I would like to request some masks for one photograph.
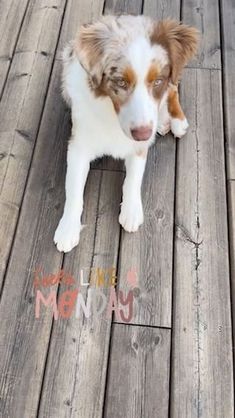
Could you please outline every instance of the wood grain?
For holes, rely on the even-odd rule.
[[[19,2],[18,0],[0,0],[0,40],[1,38],[0,47],[0,97],[1,97],[10,66],[18,36],[20,32],[29,1],[30,0],[23,0]]]
[[[119,281],[121,288],[127,292],[129,289],[127,278],[128,271],[135,270],[137,277],[137,285],[135,286],[134,313],[131,322],[135,324],[161,326],[167,327],[171,326],[171,298],[173,238],[174,189],[175,157],[175,140],[170,136],[162,138],[158,138],[155,145],[150,149],[142,189],[142,198],[145,218],[144,223],[136,233],[130,234],[122,230],[122,235],[120,251],[120,260]]]
[[[70,114],[66,110],[61,98],[60,90],[61,62],[59,58],[53,68],[53,73],[35,150],[17,230],[5,281],[0,307],[2,321],[0,326],[3,344],[0,345],[1,358],[0,362],[1,376],[0,380],[1,414],[7,417],[22,416],[36,418],[39,399],[52,323],[52,316],[48,309],[40,319],[36,321],[34,311],[33,272],[37,266],[42,266],[45,273],[57,273],[61,266],[62,256],[57,251],[53,242],[53,235],[62,210],[64,183],[65,166],[67,142],[70,132],[69,126]],[[69,1],[60,42],[61,47],[70,37],[71,23],[74,22],[74,29],[85,8],[84,20],[91,18],[91,13],[101,12],[104,3],[91,1],[81,4],[81,8],[78,7],[78,1]],[[96,203],[98,199],[96,188],[91,190],[89,201],[93,198]],[[95,210],[96,205],[91,203],[91,209]]]
[[[118,14],[122,13],[123,14],[132,14],[137,15],[141,13],[142,4],[142,0],[106,0],[105,5],[105,13],[108,14]]]
[[[231,281],[232,302],[233,324],[233,335],[235,335],[235,182],[234,180],[232,181],[228,181],[228,207],[229,223],[229,227],[230,249],[230,255]]]
[[[40,407],[39,417],[47,416],[51,418],[70,414],[71,417],[82,418],[102,417],[104,395],[109,348],[111,317],[106,317],[106,310],[102,315],[97,317],[93,315],[88,319],[84,318],[75,318],[74,314],[69,320],[58,320],[53,327]],[[97,177],[101,176],[100,182],[99,199],[96,192],[89,202],[89,207],[94,206],[99,202],[95,218],[83,221],[91,231],[85,236],[81,235],[81,242],[79,248],[65,257],[64,270],[76,277],[76,286],[83,295],[84,299],[87,300],[87,286],[81,286],[81,268],[85,275],[85,282],[89,281],[91,273],[97,278],[97,269],[103,270],[112,268],[116,269],[118,253],[120,227],[118,223],[118,216],[121,193],[122,173],[103,172],[92,170],[91,174],[92,182]],[[108,300],[110,292],[109,288],[99,288]],[[68,378],[64,379],[64,370],[70,371]],[[65,290],[61,287],[60,294]],[[94,183],[92,187],[96,191]]]
[[[31,2],[26,14],[19,39],[17,43],[16,50],[0,104],[0,153],[1,157],[0,164],[0,203],[5,209],[0,212],[0,224],[3,225],[5,217],[9,220],[13,210],[14,212],[9,229],[1,229],[0,240],[0,248],[2,259],[2,264],[0,270],[0,289],[2,285],[5,266],[7,262],[18,218],[16,211],[20,211],[22,201],[38,130],[45,101],[57,40],[59,34],[61,21],[65,5],[65,0],[41,0]],[[46,31],[49,26],[51,31]]]
[[[0,286],[4,284],[0,304],[0,417],[61,418],[99,418],[103,417],[174,418],[230,418],[234,417],[233,351],[231,318],[235,288],[235,216],[234,87],[234,6],[232,0],[220,1],[222,28],[223,68],[228,189],[228,215],[226,200],[226,171],[224,155],[224,136],[222,119],[219,5],[217,1],[193,0],[162,0],[122,0],[106,0],[105,13],[139,13],[143,10],[145,14],[157,19],[172,17],[179,19],[181,6],[183,21],[197,26],[203,33],[200,53],[182,78],[181,101],[190,125],[188,135],[177,143],[177,157],[175,161],[176,142],[171,135],[158,139],[150,151],[143,186],[145,223],[137,234],[120,233],[118,215],[123,175],[123,163],[106,158],[93,164],[86,187],[83,223],[87,225],[82,232],[80,246],[64,257],[56,249],[53,243],[54,230],[63,211],[67,140],[71,130],[70,112],[65,106],[60,96],[61,52],[68,40],[73,39],[79,25],[97,18],[103,11],[104,0],[0,0],[0,92],[4,88],[0,109]],[[40,319],[35,320],[35,292],[33,288],[34,270],[41,266],[45,274],[58,272],[61,267],[73,275],[78,284],[84,267],[86,280],[92,268],[118,266],[118,288],[126,293],[132,284],[127,282],[127,272],[133,267],[138,274],[134,290],[134,314],[130,324],[120,324],[117,317],[112,325],[110,318],[75,319],[74,313],[70,319],[54,321],[50,308],[42,308]],[[61,298],[64,289],[62,285],[54,288]],[[174,198],[175,202],[175,237],[173,236]],[[86,287],[80,289],[86,299]],[[230,270],[228,236],[230,240]],[[175,189],[175,167],[177,175]]]
[[[201,39],[200,42],[200,46],[197,57],[189,63],[189,67],[220,69],[221,67],[221,52],[220,35],[219,2],[216,0],[212,0],[209,2],[206,0],[187,0],[182,2],[182,14],[181,18],[184,23],[194,26],[199,30]]]
[[[196,70],[188,69],[185,74],[181,89],[182,98],[185,103],[191,125],[188,134],[178,145],[176,192],[176,229],[175,244],[173,336],[171,414],[172,418],[184,416],[188,418],[201,416],[210,418],[233,417],[232,346],[229,271],[226,195],[224,149],[222,121],[221,85],[220,72],[211,70]]]
[[[34,272],[40,266],[43,270],[44,274],[55,273],[60,270],[62,259],[61,254],[56,251],[53,242],[53,236],[60,207],[61,191],[60,184],[64,179],[64,170],[59,163],[66,153],[66,144],[64,136],[65,121],[70,117],[65,111],[62,101],[58,101],[58,94],[53,94],[54,84],[49,91],[51,105],[57,99],[57,111],[55,116],[47,106],[48,113],[47,118],[43,120],[40,132],[23,204],[12,251],[8,267],[0,305],[1,319],[0,330],[2,337],[0,348],[0,380],[1,414],[8,417],[21,416],[36,417],[38,403],[52,320],[50,309],[44,310],[41,319],[35,320],[35,293],[33,288]],[[58,86],[60,75],[58,71],[54,80]],[[50,131],[50,141],[47,140]]]
[[[235,179],[235,123],[234,119],[235,109],[235,76],[234,72],[235,62],[235,23],[234,25],[235,17],[235,6],[233,0],[226,0],[225,2],[221,1],[221,14],[222,30],[223,48],[222,50],[223,62],[224,100],[225,124],[227,159],[227,179]]]
[[[169,372],[170,344],[170,330],[165,330],[154,328],[148,328],[136,326],[128,326],[121,324],[115,324],[113,328],[113,332],[110,359],[110,364],[104,417],[108,418],[111,417],[120,418],[127,417],[131,418],[142,417],[155,417],[168,418]]]
[[[144,3],[144,14],[151,17],[157,19],[155,20],[160,20],[168,18],[180,19],[180,0],[162,0],[158,1],[152,0],[145,0]]]

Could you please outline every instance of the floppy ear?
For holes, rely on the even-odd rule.
[[[105,20],[96,22],[97,23],[86,24],[81,27],[78,33],[77,39],[75,42],[75,50],[77,55],[80,62],[84,68],[88,73],[93,87],[98,87],[101,82],[103,74],[105,53],[105,49],[107,44],[112,36],[111,24],[109,26],[109,20]]]
[[[199,37],[199,33],[196,28],[191,27],[177,22],[177,21],[169,19],[158,22],[154,25],[154,29],[152,34],[150,38],[152,43],[156,43],[161,45],[167,49],[169,56],[171,64],[171,80],[173,84],[177,84],[180,77],[182,71],[184,67],[192,57],[196,54],[198,45]]]

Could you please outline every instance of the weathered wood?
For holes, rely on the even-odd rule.
[[[145,220],[143,225],[137,233],[131,235],[122,230],[122,236],[120,252],[120,276],[119,280],[121,287],[127,291],[129,287],[126,278],[127,272],[132,268],[136,271],[138,282],[134,304],[134,314],[131,323],[146,325],[162,326],[169,327],[171,323],[171,298],[173,239],[174,186],[175,168],[175,140],[169,135],[163,138],[157,138],[156,143],[150,150],[142,190],[142,196],[144,208]],[[170,12],[173,17],[179,17],[179,3],[168,2],[163,5],[161,2],[147,1],[144,5],[144,13],[156,17],[165,18]]]
[[[0,97],[1,97],[4,85],[9,69],[12,58],[17,40],[27,8],[30,0],[23,0],[19,2],[18,0],[1,0],[0,3]]]
[[[169,18],[179,19],[180,17],[180,0],[163,0],[159,1],[151,0],[145,0],[144,3],[144,14],[149,16],[158,20]]]
[[[7,259],[6,254],[10,253],[12,238],[14,235],[15,227],[19,214],[19,208],[16,206],[6,202],[0,202],[0,237],[11,237],[11,239],[6,239],[2,241],[2,245],[0,247],[0,272],[4,273],[6,269]]]
[[[58,87],[59,77],[58,71],[55,85],[49,90],[50,96],[50,103],[54,105],[54,100],[57,100],[57,112],[53,115],[50,108],[46,107],[49,112],[43,122],[36,147],[31,171],[15,239],[9,263],[1,300],[0,308],[1,316],[0,330],[4,343],[0,345],[0,382],[1,414],[8,417],[21,416],[36,417],[39,396],[52,320],[52,315],[49,309],[44,311],[42,317],[36,321],[35,314],[35,294],[33,288],[34,270],[40,266],[46,274],[55,273],[60,269],[62,258],[53,245],[53,234],[56,226],[61,195],[60,183],[64,178],[64,170],[58,163],[66,152],[66,143],[63,135],[65,122],[70,117],[65,111],[61,101],[58,101],[58,93],[53,92],[53,88]],[[50,133],[50,141],[47,140]]]
[[[234,180],[232,181],[228,181],[228,205],[229,223],[229,227],[230,249],[230,257],[231,277],[231,284],[232,298],[233,320],[233,336],[235,336],[235,182]]]
[[[167,417],[169,411],[173,418],[194,417],[217,418],[234,416],[233,403],[231,316],[229,277],[224,153],[222,123],[220,71],[188,69],[182,79],[182,102],[191,126],[188,136],[179,142],[176,193],[176,219],[173,329],[171,398],[169,403],[170,330],[114,323],[110,328],[110,319],[83,321],[75,318],[53,321],[50,308],[42,308],[41,319],[34,319],[35,295],[33,289],[33,270],[40,265],[45,273],[58,272],[62,265],[63,257],[56,250],[53,243],[54,230],[63,210],[66,151],[70,128],[70,115],[60,97],[61,51],[67,41],[73,38],[79,24],[96,18],[103,10],[103,0],[68,0],[50,86],[35,150],[34,146],[43,108],[58,35],[66,0],[30,0],[4,92],[0,123],[0,172],[2,195],[0,201],[0,276],[5,271],[14,233],[15,239],[7,271],[0,307],[0,400],[0,417],[101,417],[104,400],[104,391],[109,357],[105,417]],[[175,142],[170,135],[157,141],[150,151],[143,187],[145,223],[137,234],[122,233],[118,280],[120,289],[127,292],[126,273],[132,267],[137,270],[133,324],[171,326],[171,294],[175,153]],[[106,267],[117,264],[119,232],[118,218],[122,173],[106,171],[111,169],[122,170],[122,166],[107,159],[92,166],[104,169],[91,171],[86,188],[83,222],[88,226],[82,231],[80,246],[64,258],[64,268],[79,281],[81,268]],[[183,2],[183,20],[206,29],[199,60],[191,65],[220,68],[218,41],[219,27],[217,2],[196,4],[190,0]],[[225,51],[224,56],[225,116],[228,144],[228,179],[234,179],[233,108],[233,30],[234,7],[230,0],[221,3]],[[0,35],[5,24],[4,40],[13,52],[26,7],[25,1],[3,3],[9,19],[7,23],[0,1]],[[235,192],[234,181],[228,181],[232,299],[235,291]],[[145,0],[144,13],[156,18],[179,17],[179,2]],[[106,1],[106,13],[140,13],[141,1]],[[0,53],[0,73],[6,59]],[[109,356],[110,333],[113,327],[114,332]],[[61,286],[59,296],[65,289]]]
[[[187,110],[190,123],[189,131],[186,137],[178,143],[176,194],[176,220],[174,286],[174,302],[172,370],[171,417],[176,418],[184,416],[188,418],[202,416],[206,418],[233,417],[232,347],[228,247],[224,148],[222,124],[221,84],[219,71],[187,69],[182,83],[181,94]]]
[[[198,29],[201,35],[200,47],[196,58],[189,63],[189,67],[210,68],[214,69],[221,68],[220,34],[219,3],[217,0],[213,0],[209,1],[205,0],[189,0],[185,1],[182,1],[182,22],[194,26]]]
[[[33,0],[30,4],[26,14],[5,88],[0,105],[0,153],[1,157],[0,164],[0,204],[5,206],[4,212],[0,211],[0,223],[3,224],[5,217],[9,220],[14,206],[14,214],[20,208],[24,192],[33,151],[42,113],[56,45],[65,4],[65,0]],[[2,260],[0,271],[0,288],[1,288],[4,272],[15,231],[17,216],[13,216],[10,229],[2,230],[0,237],[0,245]]]
[[[53,242],[53,236],[61,211],[62,199],[61,192],[64,188],[64,177],[67,141],[69,134],[69,112],[66,112],[60,93],[61,62],[58,58],[53,70],[52,82],[48,92],[48,96],[40,129],[19,222],[7,273],[0,306],[1,318],[0,330],[4,343],[0,347],[1,358],[0,367],[1,414],[6,417],[25,416],[36,417],[39,398],[51,328],[52,317],[48,310],[39,321],[34,316],[33,271],[37,266],[41,266],[46,273],[57,272],[60,268],[62,259],[61,254],[57,252]],[[68,2],[60,46],[72,37],[70,33],[72,22],[74,27],[80,19],[90,20],[92,13],[101,13],[103,2],[92,1],[78,4],[77,0]],[[98,200],[97,189],[93,189],[90,198],[94,195],[94,201]],[[91,210],[96,207],[91,203]]]
[[[106,418],[113,417],[118,418],[155,417],[168,418],[169,379],[170,337],[170,330],[152,328],[135,326],[128,326],[114,323],[110,357],[110,367],[107,387],[105,411],[104,415]]]
[[[225,1],[221,1],[221,13],[222,31],[223,47],[222,51],[223,59],[223,70],[224,92],[225,99],[224,103],[226,136],[227,162],[227,169],[228,167],[227,175],[228,179],[235,179],[235,122],[234,118],[235,110],[235,75],[234,71],[235,65],[235,15],[235,4],[233,0],[227,0]]]
[[[131,323],[145,325],[149,325],[169,327],[171,324],[171,299],[172,267],[172,257],[174,198],[175,141],[170,135],[166,138],[158,138],[155,145],[149,151],[149,156],[143,183],[142,192],[142,196],[145,218],[144,223],[136,233],[130,234],[122,230],[122,235],[120,251],[120,261],[119,282],[122,289],[129,290],[129,285],[126,279],[128,271],[132,269],[136,271],[137,277],[137,283],[135,291],[136,296],[134,300],[134,314]]]
[[[74,318],[75,313],[69,320],[60,320],[54,324],[51,338],[49,354],[43,387],[42,398],[40,405],[39,417],[52,417],[65,416],[69,413],[71,417],[82,418],[102,417],[104,395],[110,336],[111,317],[106,317],[106,308],[102,316],[86,318]],[[102,176],[99,203],[97,211],[97,227],[94,219],[89,221],[87,226],[91,231],[87,237],[81,236],[81,245],[73,252],[65,257],[64,271],[69,271],[76,280],[76,287],[87,301],[87,287],[81,285],[81,269],[83,269],[85,281],[87,284],[91,273],[97,278],[97,269],[103,270],[112,268],[116,268],[117,262],[120,227],[118,223],[118,216],[121,194],[122,173],[102,172],[97,173]],[[109,297],[109,290],[101,286],[100,290]],[[98,200],[97,194],[89,203],[89,207],[96,204],[94,199]],[[91,170],[92,181],[97,176],[96,171]],[[70,371],[68,377],[64,378],[64,370]],[[95,243],[94,247],[91,238],[95,233]],[[65,290],[61,287],[60,294]]]
[[[106,0],[105,5],[105,13],[108,14],[132,14],[137,15],[141,13],[142,4],[142,0]]]

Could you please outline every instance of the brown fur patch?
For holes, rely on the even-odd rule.
[[[185,117],[184,112],[183,112],[180,104],[179,99],[178,91],[174,89],[170,89],[168,96],[168,110],[171,116],[171,117],[176,118],[183,120]]]
[[[116,112],[117,113],[119,113],[121,104],[120,103],[119,104],[117,100],[116,102],[113,98],[112,102],[113,100],[113,105]]]
[[[153,63],[150,67],[147,75],[146,80],[147,84],[153,83],[158,77],[160,73],[160,70],[158,65]]]
[[[104,96],[109,96],[113,103],[115,111],[119,113],[121,106],[127,102],[131,94],[135,87],[137,80],[136,74],[135,73],[131,66],[127,66],[122,72],[114,71],[112,67],[108,75],[104,76],[100,84],[97,88],[93,89],[93,91],[97,97]],[[122,87],[118,83],[121,79],[127,84]]]
[[[127,66],[123,72],[123,77],[130,86],[135,86],[136,82],[137,82],[137,78],[135,73],[131,66]]]
[[[150,92],[151,92],[155,99],[160,100],[162,97],[168,86],[170,71],[170,67],[168,64],[166,65],[161,69],[159,65],[157,63],[153,63],[150,68],[147,75],[146,79],[146,83]],[[157,79],[161,79],[161,83],[159,86],[155,86],[154,83]]]
[[[74,49],[78,57],[80,62],[89,75],[89,84],[92,90],[98,87],[102,79],[103,73],[103,60],[107,44],[112,43],[112,32],[113,34],[112,26],[113,18],[107,16],[106,19],[103,19],[97,22],[83,25],[80,29],[74,44]]]
[[[155,24],[150,39],[153,44],[159,44],[163,46],[168,52],[171,64],[171,79],[174,84],[176,84],[181,75],[182,70],[189,60],[196,54],[198,43],[198,37],[199,33],[195,28],[179,23],[174,20],[168,19],[159,22]]]

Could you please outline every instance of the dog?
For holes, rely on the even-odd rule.
[[[81,27],[75,40],[66,47],[63,54],[63,79],[62,83],[63,95],[72,112],[72,133],[67,152],[66,199],[63,215],[55,232],[54,241],[59,251],[68,253],[79,243],[84,190],[91,160],[106,155],[125,160],[126,174],[123,186],[123,192],[119,222],[127,232],[136,232],[144,219],[141,197],[141,185],[146,163],[148,149],[154,141],[156,132],[163,135],[171,130],[175,137],[180,138],[186,133],[188,123],[180,104],[178,93],[178,84],[183,68],[196,53],[198,42],[198,33],[196,29],[170,19],[157,22],[143,16],[134,16],[122,15],[117,17],[107,16],[94,23],[85,24]]]

